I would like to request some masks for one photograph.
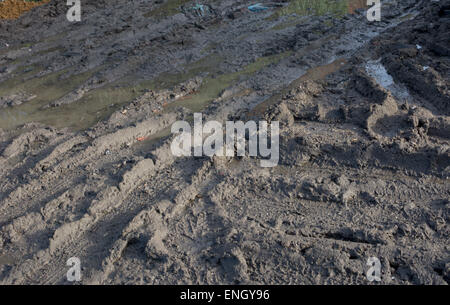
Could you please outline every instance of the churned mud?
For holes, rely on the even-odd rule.
[[[82,264],[82,284],[370,284],[366,277],[368,257],[380,258],[382,284],[447,284],[450,277],[449,235],[450,207],[450,1],[409,0],[397,1],[382,0],[382,21],[368,22],[363,1],[273,1],[269,9],[256,13],[247,9],[254,1],[203,1],[204,11],[195,10],[193,1],[118,1],[83,1],[82,22],[67,22],[65,1],[51,1],[15,19],[0,22],[0,284],[66,284],[67,259],[78,256]],[[261,168],[258,157],[175,157],[171,154],[171,124],[178,120],[191,120],[193,112],[201,112],[205,120],[280,121],[280,159],[277,167]]]

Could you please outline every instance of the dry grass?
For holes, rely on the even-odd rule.
[[[50,0],[35,1],[15,0],[6,0],[0,3],[0,19],[16,19],[26,12],[33,8],[44,4],[50,2]]]

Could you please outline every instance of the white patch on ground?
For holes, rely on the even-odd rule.
[[[387,90],[388,90],[398,99],[402,100],[409,99],[410,95],[407,89],[404,87],[395,83],[394,79],[392,77],[387,71],[381,62],[381,59],[374,61],[370,61],[366,64],[365,69],[369,76],[375,79],[378,84]]]

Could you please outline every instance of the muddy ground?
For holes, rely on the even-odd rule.
[[[53,1],[11,21],[0,22],[0,284],[66,284],[67,261],[71,256],[82,259],[82,284],[368,284],[366,260],[373,256],[381,259],[381,284],[448,284],[450,277],[450,182],[450,1],[408,0],[382,2],[382,21],[369,23],[361,1],[352,1],[348,11],[306,13],[289,5],[289,1],[276,1],[279,6],[256,14],[246,8],[252,1],[204,1],[210,6],[199,15],[188,1],[93,1],[83,0],[82,22],[67,22],[65,1]],[[202,112],[205,120],[257,120],[280,121],[280,161],[274,168],[260,168],[258,158],[193,157],[175,158],[171,152],[170,124],[181,119],[191,119],[193,112]]]

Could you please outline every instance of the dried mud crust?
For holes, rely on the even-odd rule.
[[[383,284],[447,284],[450,276],[449,245],[450,151],[448,101],[448,57],[442,53],[448,46],[448,2],[406,1],[389,7],[385,21],[376,25],[366,23],[364,15],[349,16],[339,21],[314,16],[305,25],[284,30],[278,43],[271,35],[259,34],[267,45],[256,52],[248,40],[243,49],[256,57],[291,51],[287,57],[262,68],[250,76],[238,78],[201,110],[206,120],[243,120],[254,119],[279,120],[281,124],[280,165],[271,169],[260,168],[256,158],[174,158],[170,150],[172,136],[166,132],[174,121],[191,117],[193,111],[186,107],[189,97],[208,83],[208,76],[201,73],[166,90],[147,89],[108,118],[81,133],[32,123],[15,130],[0,131],[0,282],[6,284],[39,283],[66,284],[67,258],[80,257],[83,268],[82,284],[368,284],[365,274],[367,258],[374,256],[381,260]],[[228,69],[246,62],[239,60],[235,42],[231,40],[221,45],[234,60],[223,65]],[[215,25],[215,32],[238,25],[247,17],[236,13],[234,18]],[[172,43],[182,37],[169,35],[158,41],[160,47]],[[318,30],[330,31],[331,40],[313,36]],[[259,17],[249,16],[248,27],[260,27]],[[207,30],[210,19],[196,22]],[[335,23],[332,29],[321,25],[324,20]],[[402,21],[404,14],[412,14],[414,19]],[[176,103],[170,110],[164,110],[165,103]],[[329,64],[339,57],[338,65]]]

